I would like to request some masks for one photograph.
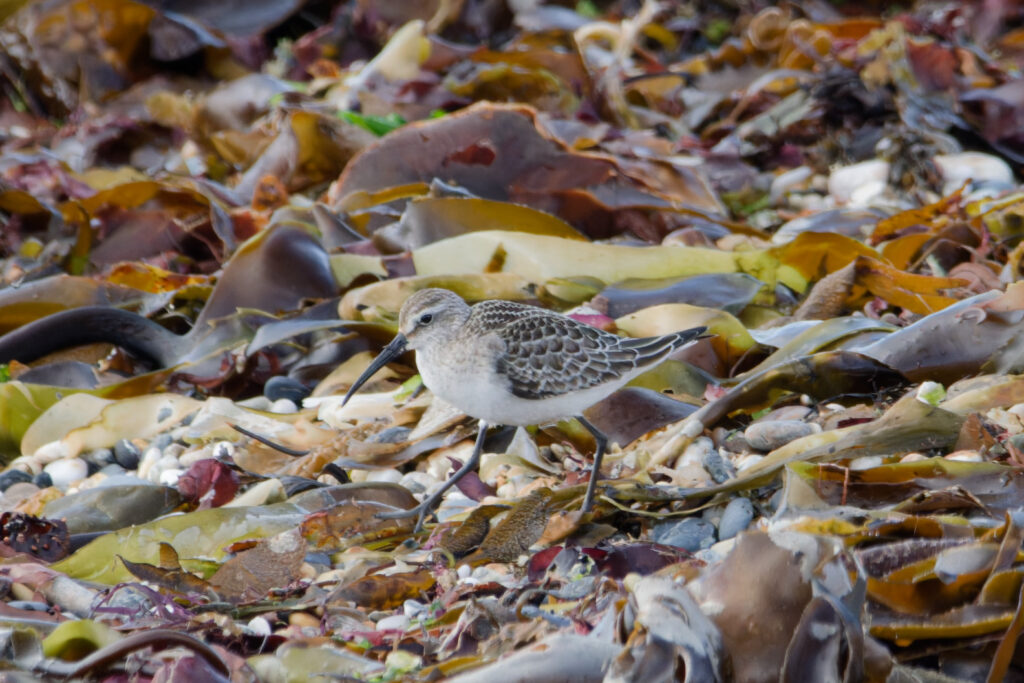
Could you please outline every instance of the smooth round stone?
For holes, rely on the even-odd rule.
[[[228,441],[221,441],[214,444],[211,451],[211,456],[216,459],[219,459],[233,456],[235,452],[235,445]]]
[[[40,472],[33,477],[32,482],[34,485],[40,489],[44,489],[53,486],[53,480],[50,474],[44,472]]]
[[[371,482],[375,482],[398,483],[402,478],[402,474],[395,469],[386,469],[367,472],[366,481]]]
[[[849,462],[849,469],[855,471],[861,471],[871,469],[882,466],[884,463],[882,456],[875,455],[877,456],[864,456],[854,459]]]
[[[9,487],[0,498],[0,511],[10,510],[25,500],[39,492],[40,487],[31,482],[18,482]]]
[[[166,469],[161,471],[159,477],[159,483],[165,486],[172,487],[176,485],[182,474],[184,474],[184,470],[178,469]]]
[[[732,538],[749,526],[754,516],[754,509],[749,499],[745,497],[737,497],[730,501],[723,512],[719,525],[719,539],[723,541]]]
[[[283,398],[273,402],[270,408],[270,412],[277,414],[290,414],[299,411],[297,406],[291,399]]]
[[[237,507],[254,506],[278,502],[286,498],[285,488],[280,480],[276,478],[271,478],[257,483],[224,505],[224,507]]]
[[[674,520],[658,524],[654,527],[652,535],[654,542],[681,548],[689,552],[694,552],[711,547],[715,542],[715,529],[713,524],[701,518],[692,517],[679,520]]]
[[[112,449],[100,448],[86,453],[81,457],[89,464],[95,466],[97,471],[108,465],[115,463],[114,455]]]
[[[414,494],[426,492],[437,484],[437,480],[425,472],[413,471],[407,473],[401,477],[398,483]]]
[[[154,476],[150,476],[163,455],[159,449],[153,448],[147,448],[141,457],[137,470],[140,477],[148,480],[155,481],[155,476],[158,476],[158,471]]]
[[[0,473],[0,492],[5,492],[11,485],[18,483],[32,482],[32,475],[20,470],[10,469]]]
[[[285,376],[275,376],[266,382],[263,393],[272,403],[280,399],[286,399],[291,401],[298,406],[312,391],[302,383],[292,378]]]
[[[88,476],[88,467],[86,462],[79,458],[66,458],[49,463],[44,469],[44,473],[50,476],[55,487],[62,490],[66,490],[70,485],[83,479]]]
[[[172,444],[174,440],[172,436],[166,432],[155,437],[150,443],[150,447],[165,450]]]
[[[796,439],[819,432],[820,428],[815,424],[794,420],[769,420],[753,423],[744,432],[744,438],[751,447],[760,451],[772,451]]]
[[[397,614],[384,617],[377,622],[376,627],[378,631],[407,631],[411,621],[405,614]]]
[[[695,440],[685,448],[677,461],[677,466],[690,465],[697,465],[702,466],[706,457],[714,448],[714,444],[710,438],[702,436]]]
[[[120,465],[126,470],[134,470],[138,468],[141,455],[139,448],[129,441],[125,439],[121,439],[115,445],[113,450],[115,462]]]

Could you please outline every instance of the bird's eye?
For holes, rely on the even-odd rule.
[[[432,322],[433,318],[433,314],[427,313],[420,316],[419,321],[419,325],[426,325]]]

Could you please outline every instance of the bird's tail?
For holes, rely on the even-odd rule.
[[[712,336],[705,334],[707,327],[696,327],[662,336],[632,339],[623,343],[622,347],[633,351],[637,353],[636,361],[637,365],[642,366],[659,361],[675,351],[701,338]]]

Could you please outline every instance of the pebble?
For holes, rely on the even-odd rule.
[[[945,456],[945,459],[954,461],[973,462],[981,462],[983,459],[981,455],[977,451],[969,450],[961,450],[949,454]]]
[[[744,437],[753,449],[763,451],[772,451],[795,440],[821,431],[818,425],[797,420],[763,420],[750,425],[744,432]]]
[[[285,376],[276,376],[268,380],[264,386],[264,394],[271,402],[275,402],[280,399],[287,399],[297,405],[301,403],[303,399],[310,395],[311,390],[302,383],[292,378]]]
[[[749,526],[754,516],[754,509],[749,499],[745,497],[737,497],[730,501],[725,508],[719,524],[719,537],[722,541],[732,538]]]
[[[275,477],[257,483],[227,503],[222,507],[235,507],[254,506],[283,501],[286,497],[285,489],[281,481]]]
[[[97,471],[108,465],[115,463],[114,455],[112,450],[107,448],[101,448],[90,451],[82,456],[84,460],[91,465],[95,465]]]
[[[916,462],[920,461],[927,460],[926,456],[920,453],[916,452],[905,454],[900,460],[901,463],[910,462]]]
[[[705,459],[710,452],[714,450],[714,444],[710,438],[702,436],[696,439],[684,449],[677,461],[677,466],[694,465],[703,466]]]
[[[989,187],[998,192],[1015,186],[1014,174],[1009,165],[1002,158],[979,152],[962,152],[957,154],[943,155],[935,155],[933,161],[943,180],[943,190],[945,194],[951,193],[970,180],[975,187]]]
[[[409,490],[412,494],[422,493],[433,488],[438,483],[436,479],[425,472],[411,471],[402,476],[398,482],[402,486]]]
[[[158,472],[151,477],[151,473],[162,456],[162,452],[158,449],[154,448],[147,448],[142,454],[137,468],[139,477],[155,482],[158,476]]]
[[[33,455],[38,462],[44,465],[59,459],[65,458],[69,456],[69,452],[65,443],[59,440],[46,443],[39,447]]]
[[[704,468],[715,482],[722,483],[733,477],[735,473],[731,465],[723,456],[721,452],[716,449],[712,449],[705,456],[703,463]]]
[[[273,401],[269,411],[276,414],[290,414],[298,411],[298,406],[291,399],[284,398]]]
[[[25,500],[32,497],[40,491],[40,487],[30,482],[19,482],[11,485],[5,492],[0,503],[0,510],[10,510]]]
[[[690,517],[680,520],[673,520],[657,524],[653,529],[652,537],[655,542],[680,548],[692,552],[710,548],[715,542],[715,526],[702,518]]]
[[[184,472],[182,469],[173,468],[171,469],[165,469],[160,472],[158,480],[158,483],[162,485],[172,487],[176,485],[179,479]]]
[[[407,630],[411,622],[410,618],[404,614],[385,616],[376,623],[376,627],[377,631],[394,630],[405,632]]]
[[[52,481],[52,485],[61,490],[66,490],[70,485],[83,479],[88,475],[88,467],[85,461],[79,458],[65,458],[53,462],[47,465],[44,469],[44,474],[49,476]]]
[[[868,205],[883,194],[888,187],[888,181],[890,170],[890,164],[883,160],[874,159],[846,166],[833,169],[828,179],[828,191],[837,204],[850,204],[860,206]]]
[[[32,483],[40,489],[44,489],[54,485],[51,475],[45,472],[41,472],[33,476]]]
[[[859,471],[871,469],[883,465],[884,461],[882,456],[863,456],[851,460],[848,466],[850,470]]]
[[[0,492],[5,492],[11,485],[18,483],[32,482],[32,475],[22,471],[14,469],[8,469],[0,474]]]
[[[381,470],[376,470],[368,472],[366,477],[366,481],[373,482],[398,483],[402,479],[402,475],[397,469],[385,469]]]
[[[133,470],[138,469],[141,455],[139,448],[129,441],[125,439],[121,439],[115,445],[113,451],[115,462],[120,465],[126,470]]]
[[[150,443],[150,447],[159,449],[162,451],[166,450],[174,441],[173,437],[167,433],[162,433],[155,437]]]

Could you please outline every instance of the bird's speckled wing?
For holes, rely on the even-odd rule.
[[[517,311],[508,311],[511,320],[491,331],[504,342],[506,353],[499,357],[497,371],[508,378],[511,393],[521,398],[538,400],[593,387],[615,380],[641,367],[652,365],[697,336],[699,332],[682,332],[662,337],[627,339],[578,322],[570,318],[531,307],[522,307]]]

